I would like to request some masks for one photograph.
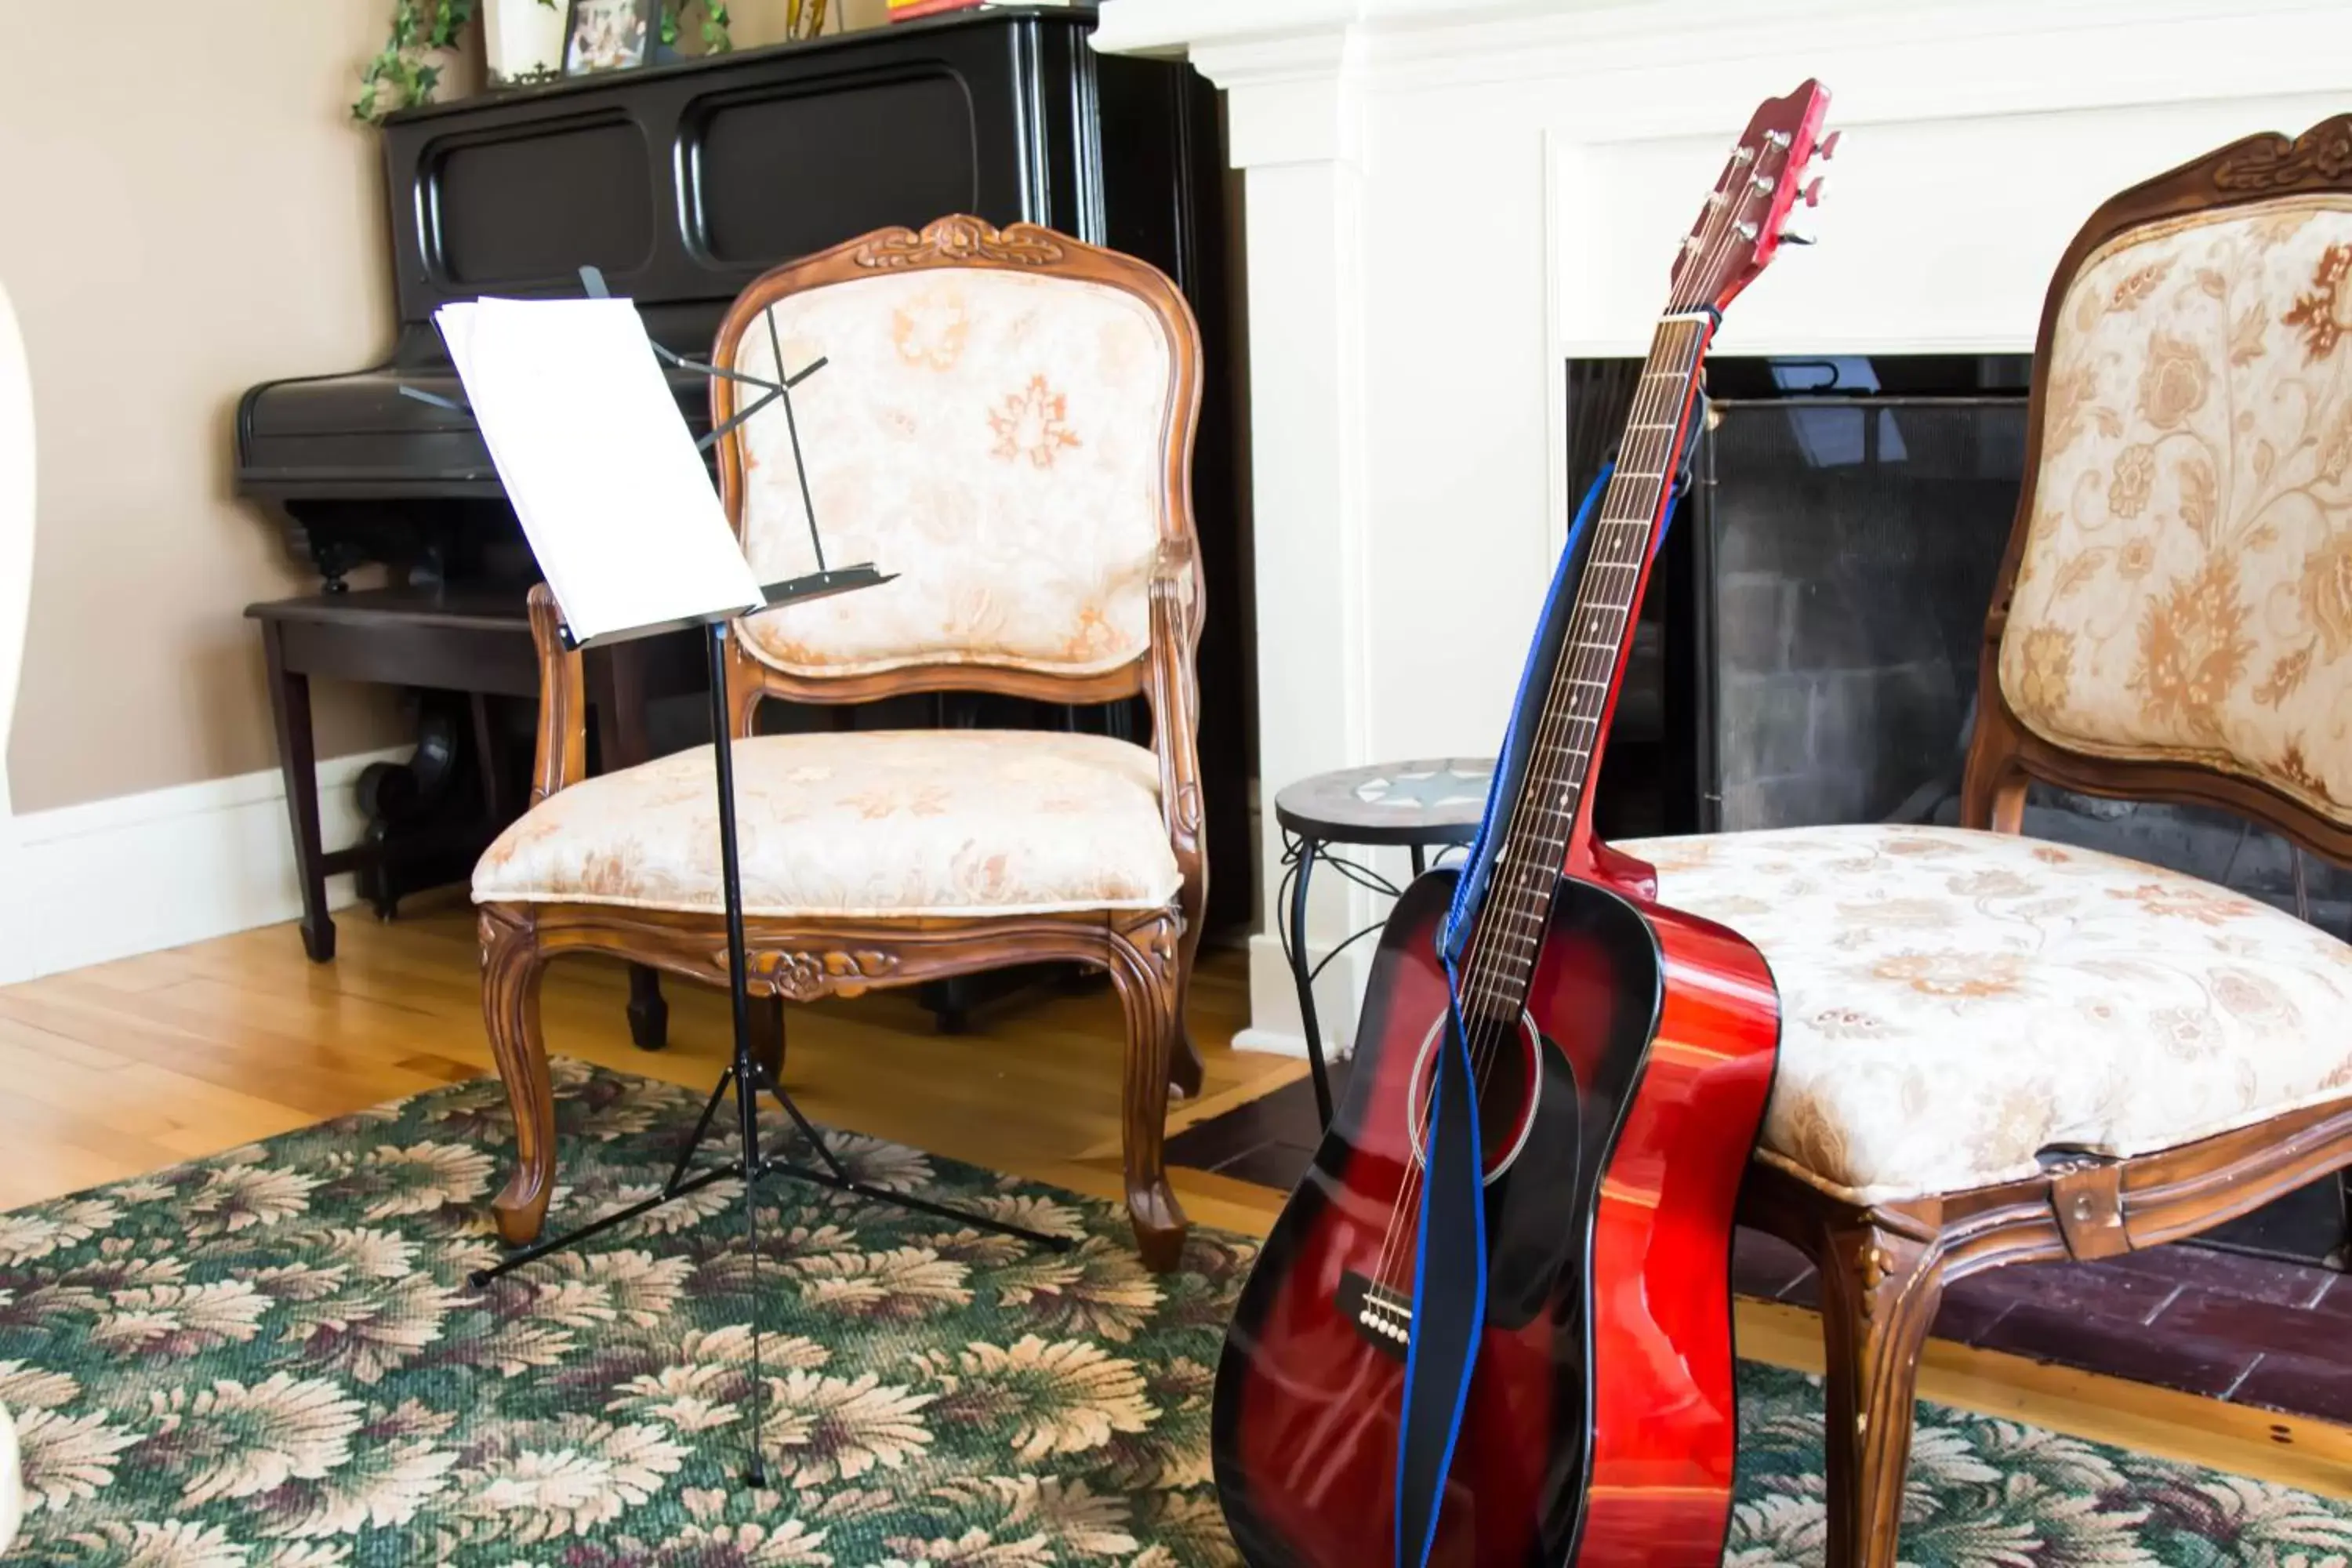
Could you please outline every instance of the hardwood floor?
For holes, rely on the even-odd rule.
[[[481,1022],[474,925],[469,907],[418,898],[397,923],[381,924],[354,910],[339,919],[340,954],[331,965],[309,964],[290,925],[271,928],[0,989],[0,1133],[12,1155],[0,1163],[0,1209],[207,1153],[493,1068]],[[1114,993],[1103,983],[1069,994],[1042,985],[975,1010],[969,1034],[940,1036],[908,993],[888,992],[791,1010],[786,1085],[817,1120],[1110,1198],[1119,1197],[1119,1012]],[[714,1083],[730,1047],[724,993],[670,982],[670,1047],[640,1052],[627,1037],[623,970],[592,958],[551,968],[541,1007],[549,1051],[699,1088]],[[1191,1015],[1208,1068],[1202,1096],[1174,1110],[1177,1129],[1301,1075],[1304,1064],[1229,1048],[1245,1011],[1245,971],[1240,953],[1205,954]],[[1279,1195],[1207,1176],[1178,1187],[1199,1222],[1262,1231]]]
[[[473,919],[460,902],[417,900],[397,924],[345,913],[336,963],[310,965],[290,926],[271,928],[0,990],[0,1210],[113,1180],[492,1069],[480,1022]],[[818,1120],[1113,1199],[1118,1197],[1118,1013],[1107,985],[1071,994],[1038,987],[975,1011],[970,1034],[940,1037],[910,995],[888,993],[793,1010],[786,1080]],[[2336,1495],[2352,1497],[2352,1428],[2231,1405],[1939,1340],[1924,1360],[1922,1397]],[[551,1051],[698,1087],[714,1081],[728,1047],[723,994],[673,983],[670,1048],[647,1054],[630,1044],[623,1011],[626,984],[618,966],[581,959],[551,970],[542,1010]],[[1246,968],[1239,953],[1204,954],[1192,1019],[1208,1067],[1204,1093],[1172,1114],[1178,1131],[1300,1079],[1303,1063],[1230,1049],[1245,1012]],[[1195,1221],[1262,1234],[1283,1194],[1238,1177],[1178,1167],[1173,1184]],[[1818,1371],[1819,1321],[1789,1302],[1741,1300],[1737,1321],[1743,1355]]]

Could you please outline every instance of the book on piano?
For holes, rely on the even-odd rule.
[[[503,487],[575,643],[652,626],[758,610],[769,602],[735,538],[707,468],[632,301],[621,299],[484,300],[446,304],[434,313]]]

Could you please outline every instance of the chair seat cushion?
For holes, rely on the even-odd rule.
[[[2098,853],[2015,836],[1948,829],[1859,825],[1628,842],[1619,847],[1657,866],[1661,902],[1738,931],[1764,953],[1781,994],[1782,1033],[1778,1075],[1762,1139],[1762,1157],[1831,1192],[1864,1204],[1955,1191],[2033,1175],[2044,1150],[2129,1156],[2190,1142],[2352,1092],[2352,947],[2274,908],[2189,876]]]
[[[959,916],[1166,906],[1181,882],[1160,808],[1155,753],[1125,742],[1095,735],[1010,731],[952,730],[780,735],[740,741],[733,747],[745,910],[758,916],[870,917]],[[572,785],[536,805],[504,832],[477,864],[475,900],[585,902],[676,910],[720,910],[719,851],[711,748],[701,747]]]

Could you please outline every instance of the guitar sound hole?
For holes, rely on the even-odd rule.
[[[1474,1054],[1473,1065],[1478,1079],[1483,1152],[1487,1172],[1498,1173],[1517,1152],[1516,1139],[1535,1092],[1532,1053],[1516,1047],[1517,1039],[1507,1037],[1507,1042],[1482,1058]]]
[[[1539,1061],[1540,1039],[1531,1018],[1522,1012],[1517,1027],[1505,1029],[1474,1017],[1466,1021],[1472,1068],[1479,1082],[1479,1119],[1485,1181],[1491,1184],[1507,1170],[1523,1148],[1533,1127],[1540,1087]],[[1440,1016],[1425,1037],[1415,1063],[1411,1095],[1411,1142],[1416,1160],[1423,1159],[1431,1084],[1444,1038],[1445,1019]]]

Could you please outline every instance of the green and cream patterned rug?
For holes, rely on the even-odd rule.
[[[422,1563],[592,1568],[1000,1568],[1231,1562],[1207,1468],[1208,1396],[1224,1316],[1253,1255],[1247,1240],[1197,1229],[1182,1272],[1155,1279],[1135,1265],[1118,1208],[853,1136],[839,1142],[861,1173],[1074,1237],[1068,1256],[780,1182],[765,1212],[763,1320],[772,1492],[737,1488],[752,1300],[734,1185],[721,1183],[576,1255],[475,1291],[466,1276],[498,1255],[487,1215],[509,1131],[496,1083],[463,1084],[133,1181],[0,1216],[0,1399],[17,1414],[33,1508],[11,1563],[148,1568],[311,1568]],[[2352,1564],[2352,1506],[1989,1420],[1922,1408],[1905,1560],[1975,1568],[2236,1564],[2300,1568]],[[1743,1489],[1728,1561],[1744,1568],[1822,1561],[1819,1389],[1798,1374],[1745,1369]],[[699,1098],[667,1085],[559,1062],[567,1178],[557,1221],[624,1205],[657,1188]]]

